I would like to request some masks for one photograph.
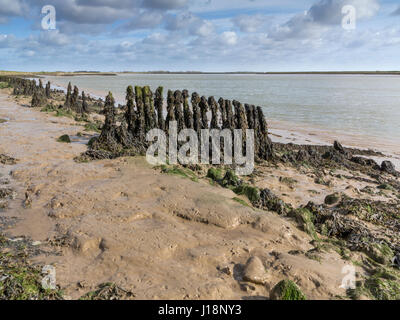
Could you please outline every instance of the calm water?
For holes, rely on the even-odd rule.
[[[400,144],[400,76],[335,75],[119,75],[115,77],[105,76],[49,77],[51,82],[65,87],[69,81],[83,90],[103,97],[108,91],[112,91],[119,103],[124,101],[125,92],[127,85],[150,85],[153,91],[160,85],[166,90],[188,89],[190,93],[195,91],[202,95],[219,97],[262,106],[268,119],[299,125],[309,126],[327,131],[340,132],[368,137],[374,137]]]

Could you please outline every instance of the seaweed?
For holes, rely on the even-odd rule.
[[[306,296],[294,282],[290,280],[282,280],[276,285],[272,291],[271,296],[272,300],[307,300]]]

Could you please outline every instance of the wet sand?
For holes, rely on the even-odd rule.
[[[370,136],[349,134],[345,132],[337,132],[314,127],[310,126],[305,129],[303,125],[280,121],[269,120],[268,122],[271,138],[274,142],[313,145],[332,145],[335,140],[340,141],[343,145],[347,147],[368,150],[368,149],[380,152],[388,156],[384,159],[392,158],[389,160],[397,164],[400,168],[400,141],[397,143],[393,141],[385,141],[385,140]]]
[[[271,290],[281,279],[293,279],[310,299],[327,299],[345,295],[345,290],[339,287],[342,281],[342,269],[347,263],[335,252],[323,252],[320,261],[309,259],[304,254],[294,255],[288,252],[306,252],[314,247],[310,243],[311,237],[297,228],[293,221],[273,213],[252,209],[233,200],[236,196],[232,191],[211,185],[205,179],[197,182],[175,176],[166,175],[148,165],[143,158],[124,158],[77,164],[73,159],[87,149],[83,143],[62,144],[55,140],[63,134],[75,135],[84,129],[71,119],[56,117],[17,105],[6,94],[0,93],[0,118],[8,118],[8,122],[0,125],[0,152],[19,159],[17,165],[1,166],[1,174],[7,176],[11,171],[11,182],[18,194],[8,210],[0,213],[4,217],[19,219],[16,225],[6,232],[9,237],[30,237],[32,241],[40,241],[55,253],[36,256],[33,262],[55,265],[57,273],[57,282],[69,298],[77,298],[104,282],[113,282],[134,293],[137,299],[244,299],[269,298]],[[263,267],[257,270],[250,270],[261,283],[243,280],[246,262],[252,257],[258,257]],[[267,184],[279,191],[279,185],[265,176],[257,185]],[[26,192],[32,201],[31,206],[26,209],[23,205]],[[288,173],[286,167],[273,172],[277,176]],[[301,200],[305,195],[301,189],[296,191]],[[288,194],[289,190],[281,190],[277,195]],[[49,247],[48,240],[59,246]]]

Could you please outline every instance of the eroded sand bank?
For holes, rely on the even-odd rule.
[[[0,168],[2,176],[12,173],[10,177],[18,193],[17,199],[11,202],[9,210],[0,213],[4,217],[15,217],[19,221],[7,232],[10,237],[28,236],[34,241],[41,241],[45,252],[35,258],[33,262],[55,265],[57,273],[57,284],[72,298],[77,298],[104,282],[113,282],[134,293],[137,299],[224,299],[269,298],[271,288],[284,278],[294,280],[310,299],[332,298],[345,295],[345,290],[340,288],[343,278],[342,269],[347,263],[336,252],[324,253],[321,261],[311,260],[303,255],[288,254],[295,251],[304,252],[313,248],[310,236],[298,229],[293,222],[274,213],[255,210],[232,200],[236,195],[227,189],[211,185],[204,181],[197,182],[163,174],[148,165],[143,158],[125,158],[76,164],[73,159],[87,148],[83,143],[62,144],[56,141],[63,134],[75,135],[83,128],[70,119],[59,118],[17,105],[2,93],[0,97],[0,118],[8,118],[8,122],[0,125],[0,152],[19,159],[18,164]],[[249,271],[257,281],[243,281],[245,263],[252,257],[258,257],[263,267]],[[22,206],[27,195],[32,201],[29,207]],[[48,241],[59,246],[48,246]]]

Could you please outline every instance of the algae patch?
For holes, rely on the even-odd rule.
[[[307,299],[305,295],[300,289],[293,281],[289,280],[283,280],[277,284],[274,288],[271,295],[272,300],[305,300]]]
[[[43,278],[42,269],[40,265],[32,265],[28,263],[28,255],[24,244],[22,243],[17,246],[13,244],[2,235],[0,235],[0,300],[63,300],[62,293],[59,289],[44,289],[41,282]]]
[[[130,300],[134,298],[136,296],[131,292],[123,289],[117,286],[116,284],[112,283],[103,283],[98,286],[96,290],[89,292],[80,298],[80,300]]]

